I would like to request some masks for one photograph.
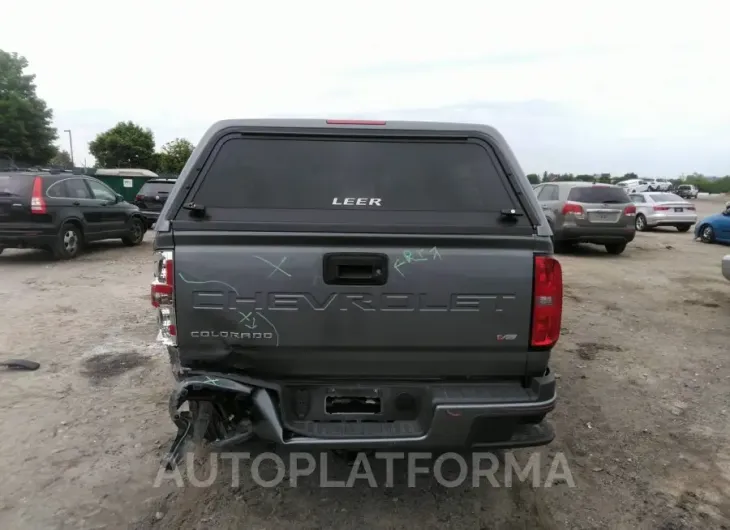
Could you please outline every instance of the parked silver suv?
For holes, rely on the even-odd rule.
[[[551,227],[556,248],[582,242],[603,245],[609,254],[621,254],[635,236],[635,221],[636,209],[625,190],[619,186],[572,181],[543,183],[534,190]]]

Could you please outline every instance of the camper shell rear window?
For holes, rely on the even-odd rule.
[[[221,139],[212,152],[184,202],[204,206],[209,222],[247,222],[288,221],[292,226],[302,223],[324,226],[346,224],[411,229],[419,224],[436,225],[455,228],[467,226],[477,230],[503,225],[501,211],[512,209],[524,215],[515,218],[512,227],[531,227],[516,194],[490,145],[479,139],[275,136],[230,135]],[[176,215],[177,220],[190,220],[190,212],[181,208]]]
[[[568,195],[567,200],[585,203],[630,203],[631,201],[624,189],[618,187],[602,186],[598,185],[596,186],[581,186],[572,188]]]

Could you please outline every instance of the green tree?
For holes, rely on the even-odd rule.
[[[72,168],[73,166],[70,155],[67,151],[61,150],[56,153],[50,161],[50,165],[65,168]]]
[[[35,74],[23,74],[29,63],[24,57],[0,50],[0,158],[8,158],[18,163],[23,162],[34,165],[44,165],[56,154],[57,149],[53,143],[57,138],[57,130],[52,127],[53,113],[44,100],[36,95]]]
[[[541,180],[539,175],[535,174],[529,174],[527,175],[526,175],[530,183],[530,184],[534,185],[540,183]]]
[[[694,173],[687,176],[683,181],[683,183],[695,185],[700,192],[712,193],[713,194],[730,193],[730,176],[726,176],[721,178],[710,178],[698,173]]]
[[[158,171],[161,173],[168,173],[179,174],[190,156],[194,148],[193,144],[186,139],[178,138],[165,144],[159,154],[158,165]]]
[[[150,129],[146,129],[130,121],[119,123],[110,129],[98,135],[94,140],[89,143],[89,152],[96,158],[98,168],[135,168],[156,170],[156,159],[154,135]]]

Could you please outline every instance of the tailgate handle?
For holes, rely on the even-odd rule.
[[[325,284],[332,285],[383,285],[387,282],[388,256],[384,254],[338,253],[324,254],[323,261],[323,277]]]

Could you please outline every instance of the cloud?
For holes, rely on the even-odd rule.
[[[403,112],[414,119],[438,118],[489,121],[505,131],[526,168],[560,171],[634,171],[672,175],[693,170],[728,174],[730,158],[719,146],[728,145],[730,112],[726,92],[730,75],[724,66],[729,50],[720,1],[695,0],[690,7],[653,0],[598,3],[570,0],[505,2],[455,0],[446,4],[373,0],[363,5],[330,1],[256,3],[216,0],[197,2],[129,0],[122,5],[84,0],[29,0],[3,6],[3,20],[12,20],[0,34],[0,47],[25,54],[38,78],[39,92],[55,110],[58,129],[73,129],[76,159],[90,158],[85,146],[96,134],[122,120],[132,119],[154,130],[159,144],[181,135],[196,141],[212,121],[231,117],[396,115]]]

